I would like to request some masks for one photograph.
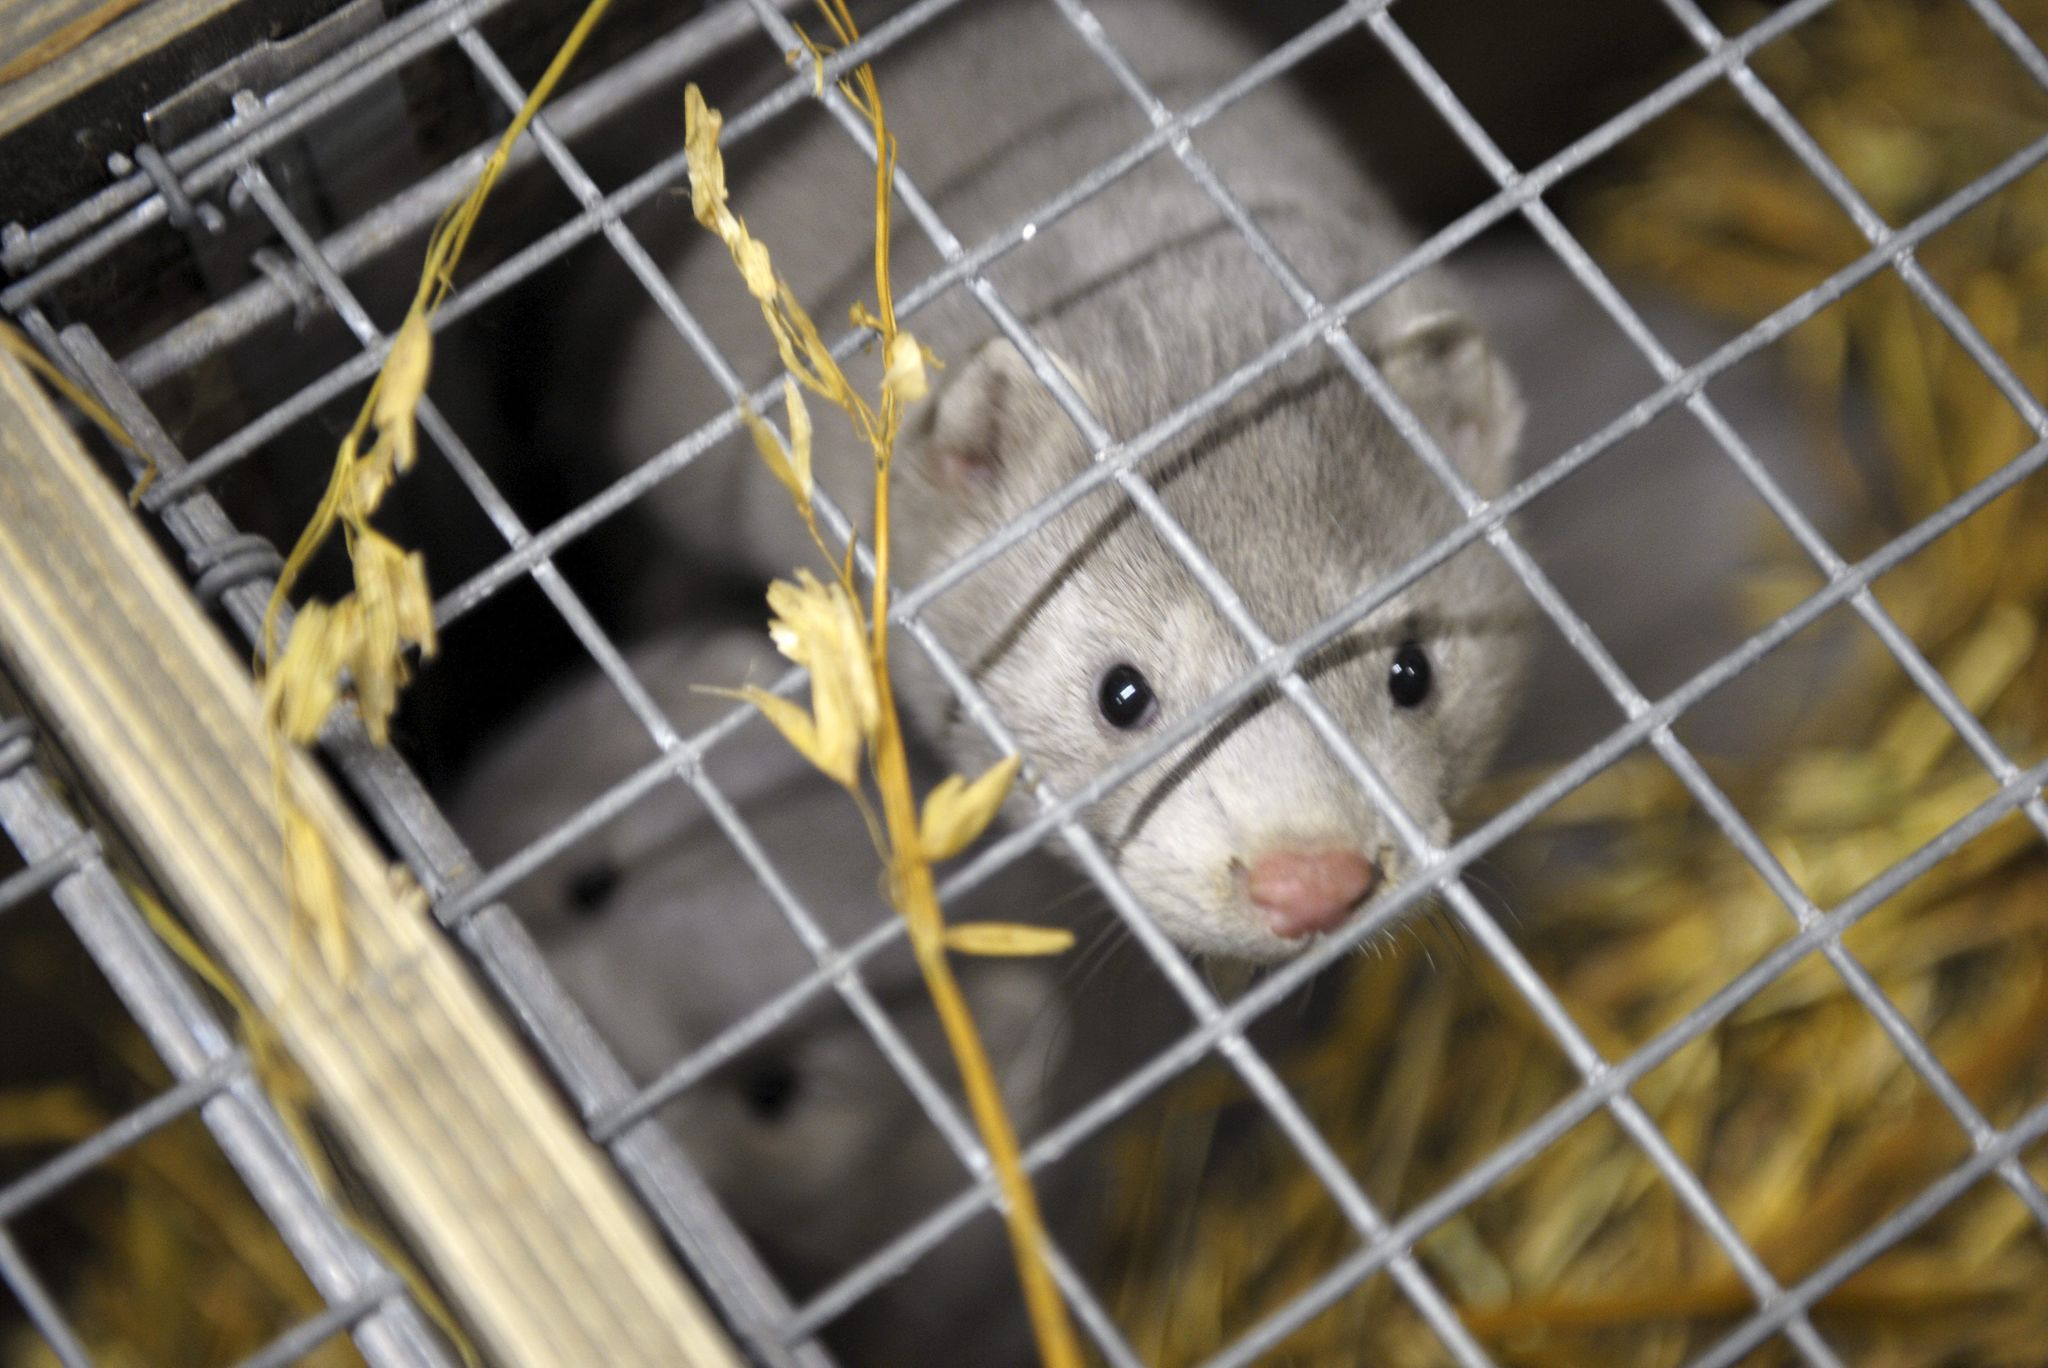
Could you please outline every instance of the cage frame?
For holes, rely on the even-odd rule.
[[[0,360],[0,566],[0,654],[51,738],[318,1091],[323,1112],[435,1270],[495,1361],[511,1364],[660,1361],[732,1362],[726,1341],[480,989],[310,763],[293,755],[291,781],[303,813],[325,840],[346,910],[353,971],[339,976],[310,972],[283,879],[284,832],[254,683],[25,367],[12,356]],[[233,1083],[254,1085],[250,1062],[228,1047],[181,1084],[0,1192],[0,1210],[25,1204]],[[0,1268],[68,1364],[90,1362],[10,1242]],[[336,1284],[338,1304],[367,1300],[358,1324],[375,1345],[397,1288],[384,1268],[373,1284]],[[335,1245],[360,1283],[367,1252],[323,1191],[313,1194],[329,1226],[303,1228]],[[146,1020],[175,1005],[175,973],[123,985]]]

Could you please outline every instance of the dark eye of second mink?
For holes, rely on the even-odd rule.
[[[779,1120],[788,1110],[798,1095],[800,1083],[796,1068],[784,1059],[761,1060],[746,1070],[739,1080],[739,1091],[749,1110],[762,1120],[772,1122]]]
[[[1149,720],[1156,707],[1156,700],[1151,685],[1137,668],[1126,663],[1118,663],[1105,672],[1098,686],[1097,703],[1102,716],[1113,726],[1122,729],[1132,729]]]
[[[1410,641],[1404,644],[1397,650],[1389,670],[1388,685],[1391,697],[1396,705],[1403,708],[1412,708],[1421,704],[1428,696],[1432,687],[1432,670],[1429,658],[1419,643]]]
[[[600,912],[620,881],[617,869],[607,864],[598,864],[579,871],[572,876],[567,885],[566,892],[574,910],[580,914],[589,915]]]

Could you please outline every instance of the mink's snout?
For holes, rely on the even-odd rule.
[[[1273,933],[1291,940],[1335,929],[1373,892],[1380,880],[1379,866],[1355,851],[1342,849],[1308,851],[1283,849],[1262,855],[1250,867],[1246,884],[1247,898],[1263,913]]]

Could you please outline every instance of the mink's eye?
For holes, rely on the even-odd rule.
[[[740,1094],[747,1107],[758,1119],[768,1122],[779,1121],[787,1112],[800,1092],[800,1080],[795,1067],[785,1060],[771,1058],[758,1061],[745,1071],[738,1080]]]
[[[578,871],[570,877],[566,887],[566,894],[574,911],[580,916],[590,916],[600,912],[615,890],[619,880],[619,870],[608,864],[597,864]]]
[[[1428,657],[1419,643],[1411,641],[1400,646],[1393,659],[1388,676],[1388,687],[1394,703],[1400,708],[1415,708],[1427,698],[1432,688],[1432,668]]]
[[[1158,709],[1152,686],[1137,668],[1127,663],[1120,663],[1111,667],[1103,675],[1098,686],[1097,703],[1102,716],[1114,727],[1127,730],[1141,726],[1152,718]]]

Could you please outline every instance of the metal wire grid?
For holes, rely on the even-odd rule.
[[[1230,1060],[1360,1231],[1363,1247],[1216,1360],[1246,1363],[1383,1266],[1462,1363],[1489,1361],[1408,1252],[1416,1240],[1585,1117],[1604,1107],[1633,1135],[1753,1289],[1759,1309],[1698,1361],[1724,1365],[1781,1331],[1808,1363],[1838,1362],[1804,1314],[1808,1305],[1993,1170],[2048,1224],[2048,1201],[2016,1157],[2048,1128],[2048,1102],[2002,1133],[1989,1125],[1839,940],[1849,924],[2013,809],[2048,833],[2039,789],[2048,766],[2018,770],[1874,600],[1869,583],[2048,461],[2048,439],[1859,564],[1843,563],[1704,396],[1704,384],[1888,266],[1930,308],[2042,438],[2048,434],[2041,406],[1912,257],[1918,243],[2048,157],[2041,138],[1943,204],[1897,231],[1883,224],[1745,64],[1750,54],[1827,6],[1828,0],[1795,4],[1730,41],[1688,0],[1662,0],[1706,54],[1686,72],[1527,173],[1511,166],[1397,25],[1385,0],[1353,0],[1178,117],[1154,99],[1079,0],[1049,0],[1126,87],[1155,127],[1151,135],[972,252],[955,240],[903,174],[896,191],[949,264],[903,297],[906,312],[964,280],[1096,448],[1097,466],[1007,530],[898,600],[897,615],[997,744],[1012,744],[997,717],[916,616],[923,605],[1096,486],[1115,479],[1253,648],[1258,664],[1235,684],[1072,795],[1040,794],[1041,812],[946,882],[948,895],[971,887],[1056,830],[1187,1003],[1198,1024],[1181,1042],[1043,1136],[1026,1156],[1034,1168],[1053,1161],[1213,1048]],[[442,920],[462,932],[558,1067],[582,1023],[506,963],[532,954],[494,899],[536,866],[669,779],[688,784],[733,839],[820,961],[818,969],[634,1094],[571,1079],[595,1137],[610,1145],[676,1240],[700,1260],[721,1240],[692,1229],[666,1183],[688,1169],[635,1162],[650,1113],[830,986],[842,994],[980,1182],[792,1314],[737,1259],[706,1274],[757,1351],[798,1342],[930,1248],[992,1199],[979,1145],[860,985],[858,964],[901,932],[892,923],[841,949],[824,939],[699,767],[703,754],[746,718],[739,712],[687,740],[677,737],[547,558],[734,428],[728,412],[535,536],[522,527],[437,412],[422,422],[497,524],[512,550],[437,605],[445,626],[519,574],[532,574],[665,752],[562,826],[463,890],[448,884],[460,852],[398,764],[343,736],[344,763],[437,896]],[[1628,1087],[1812,950],[1821,950],[1971,1137],[1974,1155],[1792,1288],[1780,1288],[1628,1094]],[[1435,889],[1531,1005],[1587,1081],[1540,1120],[1389,1227],[1240,1033],[1254,1016]],[[1350,929],[1225,1008],[1158,934],[1075,817],[1082,807],[1261,688],[1284,692],[1387,814],[1418,866]],[[1785,904],[1798,932],[1681,1021],[1620,1062],[1604,1061],[1460,880],[1462,868],[1646,737]],[[1428,843],[1294,671],[1299,661],[1480,536],[1502,555],[1621,706],[1629,721],[1496,818],[1444,850]],[[2002,786],[1998,793],[1922,850],[1831,911],[1812,906],[1670,730],[1681,712],[1844,600],[1868,623]],[[1294,642],[1271,642],[1137,472],[1137,463],[1297,351],[1322,340],[1382,406],[1468,515],[1464,526]],[[1676,403],[1689,408],[1827,576],[1827,587],[1659,701],[1645,699],[1504,528],[1508,515]],[[1723,75],[1816,175],[1873,245],[1868,253],[1692,367],[1679,367],[1540,199],[1547,188],[1678,102]],[[980,272],[998,257],[1162,147],[1181,160],[1303,312],[1302,324],[1178,413],[1127,443],[1114,443]],[[1490,504],[1477,499],[1343,331],[1349,317],[1510,213],[1522,213],[1658,370],[1660,388]],[[1501,188],[1386,273],[1331,304],[1314,298],[1187,140],[1190,131],[1341,34],[1364,28],[1393,54]],[[242,111],[258,143],[226,146],[201,167],[216,185],[230,174],[280,231],[309,280],[364,343],[364,353],[162,481],[155,503],[171,520],[205,480],[374,369],[385,342],[342,285],[328,250],[366,251],[367,231],[316,243],[269,188],[253,158],[270,136],[253,106]],[[598,231],[606,237],[734,398],[740,385],[619,217],[680,174],[680,153],[606,197],[583,174],[542,118],[536,144],[585,211],[478,280],[440,316],[450,322]],[[273,300],[250,294],[243,314],[114,366],[82,327],[63,335],[73,360],[132,411],[133,389],[223,342]],[[159,193],[0,295],[50,341],[36,297],[149,222]],[[473,26],[482,5],[429,4],[447,31],[407,28],[414,44],[452,37],[508,106],[523,94]],[[1137,1361],[1086,1287],[1059,1261],[1059,1282],[1098,1345],[1114,1363]],[[958,0],[925,0],[826,64],[828,78],[934,18]],[[2048,86],[2048,62],[1993,0],[1967,0],[2011,53]],[[728,139],[744,137],[808,91],[802,75],[728,123]],[[784,50],[795,36],[766,0],[747,0],[761,28]],[[825,104],[871,158],[865,127],[834,93]],[[588,84],[579,117],[602,117],[610,74]],[[52,241],[92,228],[76,211],[54,231]]]
[[[633,1092],[627,1074],[553,978],[521,924],[501,905],[476,909],[459,924],[448,923],[576,1103],[587,1114],[602,1110]],[[723,1309],[742,1327],[778,1323],[789,1314],[786,1301],[692,1168],[660,1127],[643,1126],[610,1142],[611,1153],[655,1218],[716,1294]],[[476,874],[473,862],[409,768],[393,753],[370,743],[353,715],[330,719],[322,742],[438,905]],[[237,532],[213,496],[201,492],[164,509],[165,527],[186,551],[195,575],[195,590],[219,601],[252,647],[262,640],[264,610],[282,560],[266,541]],[[59,334],[33,309],[23,317],[38,339],[77,370],[161,471],[176,473],[183,465],[179,452],[88,327],[76,324]],[[770,1362],[820,1362],[814,1350],[783,1352],[776,1341],[763,1356]],[[289,610],[281,616],[281,630],[288,631]],[[450,435],[438,422],[430,431]]]
[[[161,1128],[196,1112],[295,1255],[326,1306],[321,1312],[289,1328],[241,1363],[240,1368],[279,1368],[299,1360],[337,1335],[350,1334],[368,1362],[380,1368],[440,1368],[450,1362],[398,1279],[330,1206],[294,1147],[242,1051],[145,920],[103,858],[97,839],[80,825],[34,759],[34,731],[22,718],[0,717],[0,825],[27,866],[0,883],[0,917],[47,893],[97,962],[178,1082],[0,1189],[0,1282],[13,1292],[64,1368],[88,1368],[94,1360],[6,1227],[26,1211]]]

